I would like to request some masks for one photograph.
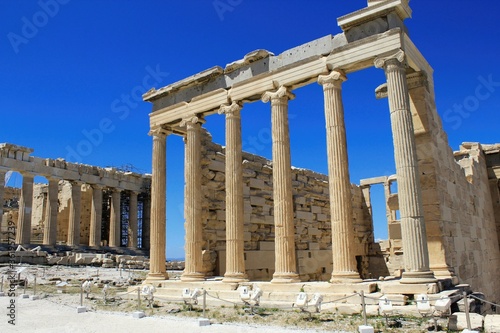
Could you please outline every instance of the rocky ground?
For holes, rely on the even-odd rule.
[[[203,315],[201,305],[188,306],[181,301],[166,300],[155,296],[151,308],[143,295],[139,306],[136,290],[127,292],[129,285],[139,285],[148,272],[141,270],[120,270],[112,268],[53,266],[15,266],[21,271],[19,276],[20,284],[15,291],[16,297],[9,297],[7,279],[12,279],[7,274],[8,266],[2,266],[0,270],[0,275],[4,277],[3,291],[7,294],[0,298],[0,307],[4,313],[0,318],[0,332],[24,332],[33,330],[37,332],[122,332],[126,331],[169,332],[176,332],[187,329],[193,332],[229,332],[233,333],[246,332],[356,332],[364,320],[359,316],[341,316],[328,311],[310,314],[288,307],[259,307],[252,310],[241,304],[229,303],[225,305],[210,306],[210,299],[204,316],[210,320],[211,326],[200,327],[198,321]],[[428,320],[421,318],[404,318],[394,317],[387,320],[382,317],[368,318],[368,324],[374,327],[376,332],[424,332],[428,330]],[[89,279],[92,284],[88,298],[84,295],[83,304],[87,309],[87,313],[76,313],[81,301],[81,283]],[[8,323],[9,307],[13,299],[15,306],[15,326]],[[141,319],[133,318],[133,312],[138,310],[145,311],[146,317]],[[31,296],[36,295],[40,299],[20,298],[23,293]],[[21,282],[28,279],[26,289]],[[441,320],[438,324],[446,326],[446,321]],[[106,296],[103,291],[107,285]]]

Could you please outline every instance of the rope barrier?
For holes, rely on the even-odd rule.
[[[232,301],[226,300],[225,300],[217,296],[214,296],[207,292],[206,291],[207,296],[211,297],[212,298],[220,300],[225,302],[230,303],[234,305],[238,305],[240,304]]]
[[[323,302],[321,303],[322,305],[325,304],[335,303],[339,301],[347,299],[353,297],[357,295],[358,295],[362,296],[361,295],[357,293],[355,293],[349,296],[346,296],[341,298],[326,302]],[[366,299],[366,296],[365,297]]]
[[[498,304],[491,302],[485,300],[480,298],[473,295],[469,295],[466,297],[471,298],[473,298],[482,302],[498,307],[500,307],[500,304]]]

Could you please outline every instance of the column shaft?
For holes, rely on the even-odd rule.
[[[48,183],[47,202],[45,212],[44,233],[43,244],[52,246],[56,245],[57,237],[57,226],[58,204],[58,198],[59,180],[52,178],[48,178]]]
[[[405,267],[405,271],[402,276],[401,283],[424,283],[436,281],[429,267],[429,258],[420,184],[415,139],[412,116],[410,109],[409,97],[405,67],[403,63],[405,56],[401,51],[392,57],[374,60],[376,67],[383,67],[386,75],[392,129],[398,188],[398,194]]]
[[[244,216],[242,158],[241,119],[240,113],[241,107],[237,102],[229,106],[221,106],[219,113],[225,113],[226,117],[226,159],[225,163],[226,199],[226,270],[223,281],[230,283],[248,281],[245,271],[244,248]]]
[[[102,215],[102,206],[103,206],[102,202],[103,198],[102,187],[98,185],[92,185],[92,192],[91,215],[90,225],[89,242],[89,246],[94,247],[101,245],[101,237]]]
[[[33,190],[33,181],[34,177],[30,174],[23,174],[23,180],[20,199],[19,202],[19,211],[17,228],[16,235],[16,244],[29,244],[31,235],[31,220],[32,212]]]
[[[327,147],[329,178],[329,189],[332,235],[332,245],[333,261],[332,282],[342,280],[356,281],[360,280],[353,248],[354,244],[353,212],[351,186],[348,167],[347,145],[341,89],[342,82],[346,80],[345,76],[340,72],[334,70],[331,74],[319,77],[319,83],[323,85],[327,139]]]
[[[182,122],[186,125],[187,134],[185,140],[185,230],[186,234],[185,245],[185,270],[181,277],[182,281],[195,281],[204,279],[202,252],[202,219],[201,196],[202,192],[201,185],[201,122],[197,117],[193,117]]]
[[[137,240],[138,218],[138,202],[137,200],[138,196],[138,192],[131,191],[129,199],[129,210],[128,233],[128,247],[135,248],[137,247]]]
[[[148,234],[144,233],[144,241],[150,234],[150,244],[143,244],[150,247],[150,271],[146,280],[165,280],[169,278],[166,272],[166,254],[165,250],[166,244],[166,139],[167,131],[160,129],[149,133],[153,136],[152,163],[151,203],[150,229]],[[145,209],[148,207],[145,204]]]
[[[71,182],[72,189],[71,193],[70,206],[69,219],[68,232],[67,245],[72,246],[80,246],[80,230],[81,208],[81,184],[77,182]]]
[[[113,189],[111,198],[110,217],[109,247],[121,247],[121,211],[120,206],[121,200],[121,190],[117,189]]]
[[[292,184],[291,175],[291,162],[288,117],[288,100],[294,97],[287,89],[286,87],[282,86],[275,92],[266,92],[262,97],[263,102],[271,101],[272,134],[273,176],[274,223],[275,227],[275,271],[271,282],[276,283],[300,282],[297,272],[296,263],[295,238],[293,202]]]

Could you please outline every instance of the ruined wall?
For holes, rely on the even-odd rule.
[[[329,280],[332,271],[331,232],[328,186],[328,177],[309,170],[292,168],[292,180],[295,217],[295,236],[299,273],[302,280]],[[247,272],[251,280],[269,280],[274,272],[274,231],[272,173],[272,162],[260,156],[243,153],[244,201],[244,223],[245,260]],[[223,147],[212,142],[209,134],[205,134],[203,142],[202,178],[204,199],[203,204],[204,232],[204,255],[205,269],[208,274],[222,275],[225,270],[225,154]],[[368,277],[368,257],[373,241],[373,230],[371,216],[360,187],[353,185],[352,189],[354,214],[355,242],[355,254],[358,260],[358,268],[363,276]]]
[[[31,237],[32,243],[43,243],[43,234],[45,219],[45,208],[47,204],[47,194],[48,186],[45,184],[35,184],[33,192],[32,217],[32,232]],[[65,180],[59,183],[58,201],[57,234],[57,243],[66,244],[68,231],[71,191],[71,184]],[[88,245],[90,228],[90,218],[92,194],[90,185],[84,185],[81,192],[80,241],[80,245]]]
[[[8,243],[10,237],[14,237],[8,232],[9,220],[17,223],[18,217],[18,202],[21,192],[20,188],[6,187],[4,189],[4,196],[2,204],[3,206],[3,216],[0,216],[0,243]]]

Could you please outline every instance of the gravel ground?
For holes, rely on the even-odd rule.
[[[208,307],[206,314],[212,325],[200,327],[198,320],[202,315],[200,306],[196,306],[193,311],[183,304],[157,298],[152,309],[146,307],[146,302],[142,301],[142,310],[146,313],[146,317],[141,319],[133,318],[132,312],[136,311],[137,301],[135,292],[126,293],[128,283],[140,282],[146,275],[146,271],[120,272],[116,269],[110,268],[53,266],[49,267],[28,266],[23,268],[16,265],[15,269],[21,269],[21,279],[28,278],[26,294],[33,295],[34,276],[37,280],[36,295],[41,299],[35,300],[19,297],[25,291],[20,286],[15,292],[17,297],[0,297],[0,333],[9,332],[60,332],[64,333],[93,332],[180,332],[184,330],[191,332],[228,332],[232,333],[255,332],[266,333],[289,332],[357,332],[358,326],[363,323],[360,316],[342,316],[326,311],[310,316],[297,310],[270,308],[258,309],[255,314],[239,305],[230,304]],[[375,327],[375,332],[425,332],[426,325],[421,321],[403,323],[403,328],[385,328],[385,318],[369,318],[369,324]],[[91,278],[95,284],[88,299],[83,300],[88,312],[77,314],[77,308],[80,304],[80,289],[81,281]],[[13,300],[15,304],[15,326],[9,323],[9,306]],[[4,291],[8,293],[7,274],[8,266],[0,267],[0,276],[4,275]],[[102,283],[107,283],[111,286],[106,303],[103,298]],[[68,283],[65,293],[58,293],[56,284],[61,281]]]

